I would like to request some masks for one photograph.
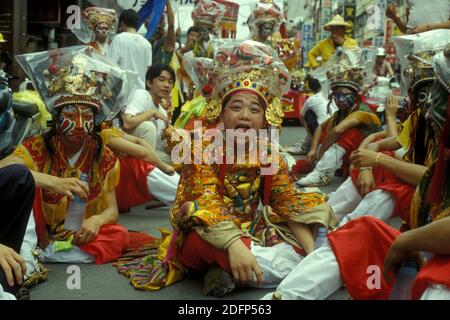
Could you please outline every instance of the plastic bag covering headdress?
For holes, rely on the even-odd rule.
[[[215,2],[211,0],[199,0],[195,5],[191,15],[193,21],[195,26],[200,27],[205,27],[209,29],[217,29],[220,22],[225,14],[226,10],[225,6],[219,3]]]
[[[241,90],[251,91],[257,94],[264,103],[266,108],[266,119],[271,125],[280,126],[285,112],[278,99],[289,90],[291,78],[287,68],[279,58],[275,50],[268,46],[252,40],[222,40],[216,42],[213,59],[204,58],[186,57],[187,63],[187,71],[203,95],[209,99],[206,116],[209,121],[213,121],[218,118],[222,107],[222,102],[229,94]]]
[[[414,86],[421,80],[434,77],[434,71],[432,65],[432,60],[433,56],[442,51],[449,42],[450,36],[450,30],[446,29],[439,29],[416,34],[394,37],[393,41],[396,46],[397,55],[400,59],[402,82],[402,92],[406,95],[408,89]]]
[[[283,14],[278,6],[272,3],[265,3],[259,2],[261,3],[255,3],[251,4],[251,13],[248,20],[248,24],[252,34],[255,37],[258,33],[258,25],[268,22],[274,25],[274,30],[278,30],[280,26],[284,20]]]
[[[450,41],[446,46],[443,51],[435,55],[432,60],[432,65],[436,73],[436,77],[443,87],[450,93]]]
[[[91,47],[85,46],[74,46],[49,51],[19,55],[15,57],[23,69],[44,101],[47,109],[50,113],[55,114],[56,108],[70,104],[83,104],[92,106],[97,112],[96,122],[113,119],[121,110],[125,106],[128,86],[127,72]]]
[[[105,24],[108,28],[110,32],[114,32],[116,25],[116,12],[112,9],[97,7],[88,7],[82,12],[81,17],[80,28],[72,28],[71,30],[79,40],[85,44],[95,40],[95,30],[96,26],[100,23]]]
[[[331,58],[321,66],[313,71],[312,76],[322,82],[328,81],[331,88],[338,87],[346,87],[356,92],[358,92],[373,82],[375,78],[373,71],[377,49],[367,48],[345,48],[339,47]]]

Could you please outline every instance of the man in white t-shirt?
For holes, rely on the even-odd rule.
[[[129,9],[122,12],[119,19],[119,34],[114,37],[108,54],[111,59],[126,70],[137,72],[138,76],[138,82],[134,88],[145,89],[145,76],[148,68],[152,63],[152,47],[148,40],[136,32],[139,19],[139,15],[136,11]]]
[[[174,70],[170,66],[164,65],[153,65],[148,70],[146,74],[146,85],[148,89],[139,89],[132,92],[128,99],[127,105],[122,116],[123,122],[123,128],[126,132],[143,139],[151,146],[155,149],[159,157],[165,162],[169,164],[171,163],[170,155],[166,152],[167,144],[162,135],[163,130],[168,123],[168,117],[167,112],[161,104],[163,99],[168,99],[174,84],[175,78]]]
[[[320,82],[316,79],[310,78],[308,82],[308,86],[314,94],[306,100],[301,112],[301,122],[307,131],[307,135],[306,139],[295,144],[285,149],[286,152],[298,155],[306,154],[308,151],[311,143],[312,137],[318,126],[327,120],[337,108],[333,103],[328,106],[329,102],[322,94]]]
[[[404,22],[397,14],[397,7],[393,4],[389,5],[386,11],[386,16],[394,21],[398,28],[404,33],[414,34],[437,29],[450,29],[450,0],[430,0],[426,1],[420,0],[406,0],[407,7],[406,12],[406,19]]]

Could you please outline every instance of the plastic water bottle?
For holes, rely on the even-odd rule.
[[[80,229],[83,219],[86,203],[86,201],[80,198],[78,195],[74,194],[74,196],[72,200],[69,199],[68,212],[67,218],[65,219],[64,228],[68,230],[77,231]],[[88,185],[88,175],[85,173],[80,173],[80,180]]]
[[[327,228],[323,227],[320,227],[318,230],[318,235],[315,241],[314,250],[315,250],[322,246],[326,244],[328,239],[327,238]]]
[[[415,279],[418,272],[418,264],[414,261],[408,260],[403,262],[401,267],[398,271],[396,275],[395,283],[390,295],[389,300],[411,300],[411,290]]]
[[[434,257],[433,253],[425,251],[421,251],[420,253],[422,260],[423,264],[429,263],[427,262],[429,261]]]

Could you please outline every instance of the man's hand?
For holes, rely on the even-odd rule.
[[[167,116],[161,112],[157,111],[153,114],[153,118],[157,119],[161,119],[162,120],[166,123],[168,123],[168,121],[169,121]]]
[[[313,165],[315,160],[316,160],[317,150],[313,149],[311,149],[306,156],[306,160],[312,165]]]
[[[262,286],[263,282],[263,275],[261,270],[254,256],[240,239],[232,243],[228,248],[228,253],[230,265],[234,279],[238,283],[247,284],[251,284],[253,281],[253,273],[255,274],[258,285]]]
[[[360,171],[356,185],[359,192],[362,197],[363,197],[368,193],[375,187],[375,183],[372,171],[367,169],[366,170]]]
[[[23,277],[26,273],[26,267],[25,260],[18,254],[12,249],[4,245],[0,244],[0,266],[4,272],[9,286],[14,286],[14,275],[16,280],[17,284],[22,285]]]
[[[390,274],[393,273],[397,273],[403,261],[410,257],[411,253],[407,251],[400,248],[399,244],[401,240],[401,235],[395,239],[390,248],[384,260],[383,275],[386,281],[389,282],[391,281]]]
[[[407,32],[409,34],[415,34],[425,32],[431,30],[428,24],[420,24],[422,25],[418,25]]]
[[[73,243],[78,246],[80,246],[89,243],[94,240],[97,236],[102,225],[101,224],[100,217],[97,215],[84,220],[83,221],[81,225],[80,229],[75,235]]]
[[[89,188],[87,184],[76,178],[64,178],[53,176],[49,176],[50,180],[51,180],[47,189],[59,194],[67,196],[72,200],[75,192],[78,196],[83,199],[87,199],[89,191]]]
[[[387,118],[395,118],[397,114],[398,108],[398,97],[391,95],[387,97],[386,104],[386,108],[385,113]]]
[[[364,167],[373,167],[377,164],[376,163],[377,152],[371,150],[363,149],[360,149],[353,151],[350,157],[351,162],[354,166],[359,168]]]

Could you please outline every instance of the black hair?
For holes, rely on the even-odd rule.
[[[138,28],[138,25],[140,18],[139,14],[134,10],[132,9],[127,9],[122,12],[119,19],[119,26],[120,26],[122,22],[128,27],[132,27],[136,29]]]
[[[321,85],[319,81],[319,80],[316,79],[311,77],[308,81],[308,87],[314,92],[320,91],[321,89]]]
[[[155,78],[159,77],[163,71],[165,71],[169,73],[174,83],[176,81],[176,77],[173,68],[168,65],[158,64],[156,64],[151,66],[147,69],[146,76],[146,82],[148,81],[152,82]]]
[[[191,26],[187,31],[187,35],[189,35],[189,33],[194,32],[200,33],[200,29],[199,28],[195,26]]]

